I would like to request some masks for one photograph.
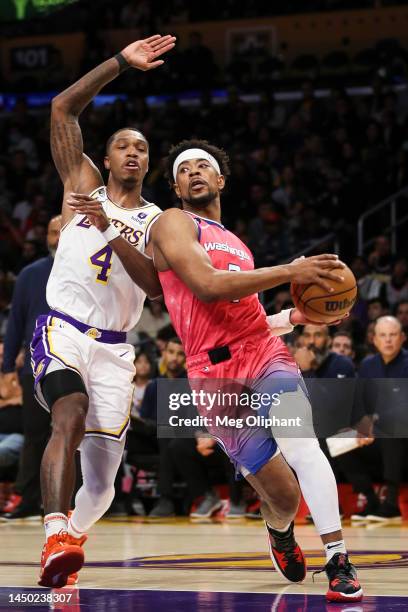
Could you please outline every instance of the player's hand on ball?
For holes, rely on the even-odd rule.
[[[158,58],[172,49],[175,45],[176,37],[169,35],[162,36],[158,34],[145,39],[136,41],[123,49],[121,53],[128,63],[133,67],[143,71],[147,71],[159,67],[165,62]]]
[[[295,283],[302,284],[314,283],[318,285],[328,292],[334,291],[330,284],[330,280],[342,282],[344,280],[341,274],[341,270],[345,268],[345,264],[339,260],[337,255],[331,254],[324,254],[310,257],[299,257],[289,264],[290,276],[290,281]]]
[[[70,209],[78,214],[82,214],[87,216],[90,223],[96,227],[99,231],[105,231],[108,227],[110,222],[104,210],[100,201],[96,199],[84,194],[70,193],[66,201],[66,202]]]

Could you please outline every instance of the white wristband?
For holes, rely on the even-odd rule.
[[[121,235],[119,230],[113,225],[109,224],[106,230],[101,232],[107,242],[109,242],[117,238]]]
[[[293,309],[286,309],[278,313],[267,317],[267,320],[273,334],[277,336],[292,332],[294,328],[290,321],[290,314]]]

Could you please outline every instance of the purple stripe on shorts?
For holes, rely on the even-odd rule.
[[[126,332],[122,332],[100,329],[83,323],[64,313],[53,310],[51,310],[49,315],[63,320],[72,325],[82,333],[94,339],[99,342],[111,344],[124,343],[126,342]]]
[[[47,369],[51,359],[49,348],[46,338],[46,334],[48,315],[41,315],[37,318],[36,325],[30,347],[32,359],[31,360],[35,382],[35,386],[39,383]]]

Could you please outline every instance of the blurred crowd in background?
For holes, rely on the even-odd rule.
[[[357,257],[357,220],[364,211],[408,185],[408,117],[405,90],[397,90],[382,74],[372,74],[370,94],[349,95],[343,87],[333,87],[327,96],[318,96],[319,80],[301,79],[293,86],[298,95],[288,100],[277,99],[267,78],[275,68],[262,53],[251,57],[236,57],[223,72],[197,33],[192,33],[187,48],[173,54],[166,68],[149,75],[128,71],[114,85],[129,97],[99,107],[90,105],[80,117],[86,152],[101,168],[107,139],[119,127],[134,126],[143,131],[150,144],[150,169],[144,184],[143,196],[164,209],[174,205],[176,200],[165,178],[163,160],[171,145],[185,138],[204,138],[228,151],[232,172],[222,199],[224,224],[247,244],[254,254],[256,266],[274,266],[305,251],[309,254],[337,250],[358,279],[359,300],[350,317],[338,327],[296,331],[285,338],[304,372],[314,375],[332,353],[341,354],[348,364],[347,376],[355,376],[365,358],[377,355],[380,347],[375,338],[375,320],[388,313],[400,323],[394,347],[397,356],[407,346],[408,326],[408,247],[399,233],[397,246],[385,230],[389,220],[381,215],[368,226],[374,241]],[[119,476],[116,503],[127,505],[127,512],[139,514],[156,509],[141,501],[140,491],[153,491],[161,504],[155,515],[165,516],[188,511],[194,499],[201,496],[206,504],[195,514],[206,517],[209,508],[219,509],[222,505],[211,485],[210,475],[215,467],[231,487],[232,514],[243,515],[248,504],[241,486],[234,484],[221,452],[209,438],[166,444],[155,438],[155,377],[184,377],[184,354],[162,301],[147,302],[141,320],[128,337],[136,349],[136,385],[127,459]],[[47,224],[60,210],[63,191],[49,152],[49,108],[30,110],[22,94],[11,112],[1,113],[0,124],[2,147],[0,155],[0,339],[5,335],[15,281],[24,267],[47,255]],[[196,7],[182,0],[166,3],[166,23],[233,17],[239,3],[239,17],[295,11],[303,2],[226,2],[224,11],[212,1]],[[138,1],[125,3],[121,11],[112,11],[112,3],[103,3],[95,18],[101,27],[141,26],[150,32],[157,28],[155,2]],[[145,95],[150,91],[173,94],[182,79],[184,89],[199,91],[198,104],[182,105],[175,94],[159,105],[149,104]],[[113,53],[96,34],[88,39],[89,50],[80,69],[82,73]],[[261,295],[269,315],[292,305],[288,286]],[[339,2],[328,0],[308,3],[312,10],[373,6],[379,2]],[[227,97],[220,104],[210,93],[215,86],[227,89]],[[187,484],[187,494],[173,499],[176,482]],[[56,69],[54,87],[65,86],[65,73]],[[22,426],[15,432],[17,455],[22,443]],[[86,3],[81,3],[85,27],[89,18]],[[21,404],[21,390],[16,389],[13,406]],[[159,488],[148,479],[151,472],[158,474]],[[374,480],[385,481],[380,466]],[[13,474],[6,471],[1,480],[13,480]],[[347,470],[337,468],[338,478],[344,478]],[[401,76],[407,69],[402,53]]]

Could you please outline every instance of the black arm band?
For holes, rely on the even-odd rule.
[[[130,66],[130,65],[122,54],[123,53],[119,53],[114,56],[114,57],[117,61],[119,65],[119,73],[121,73],[125,70],[131,67]]]

